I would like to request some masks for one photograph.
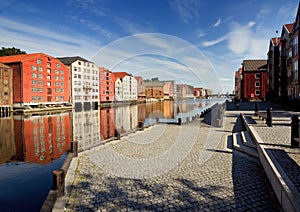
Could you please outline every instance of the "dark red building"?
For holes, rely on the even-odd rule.
[[[8,56],[0,57],[0,62],[3,63],[13,69],[13,102],[14,106],[26,105],[30,106],[44,104],[57,104],[68,103],[70,98],[69,89],[70,91],[69,78],[69,69],[60,61],[53,57],[43,53],[36,53],[32,54],[27,54]]]
[[[267,60],[244,60],[242,66],[242,77],[241,96],[243,100],[255,100],[259,99],[261,100],[265,100],[267,91]]]

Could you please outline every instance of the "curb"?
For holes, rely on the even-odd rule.
[[[264,147],[260,146],[265,142],[261,138],[256,131],[253,126],[247,122],[244,115],[240,114],[244,124],[252,136],[254,140],[257,145],[257,149],[260,161],[263,167],[268,179],[271,184],[279,202],[281,205],[284,211],[300,211],[300,195],[298,191],[285,173],[280,166],[272,154],[273,153],[267,153]]]

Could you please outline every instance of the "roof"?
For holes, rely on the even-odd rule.
[[[12,63],[25,61],[41,56],[49,57],[53,58],[52,56],[42,53],[35,53],[31,54],[24,54],[8,56],[4,56],[0,57],[0,62],[5,63]]]
[[[280,37],[275,37],[271,38],[271,39],[273,46],[278,46],[280,43]]]
[[[80,61],[89,62],[91,62],[79,56],[75,56],[73,57],[68,57],[56,58],[59,59],[63,64],[68,65],[70,65],[76,61],[78,60]]]
[[[137,81],[142,80],[143,80],[141,76],[135,76],[135,78]]]
[[[112,72],[112,73],[114,76],[113,82],[115,82],[119,77],[121,79],[125,77],[125,76],[129,76],[130,75],[126,72]]]
[[[0,63],[0,68],[4,68],[9,69],[10,67],[2,63]]]
[[[267,60],[243,60],[244,71],[256,71],[260,69],[260,68],[264,68],[265,65],[267,65]]]
[[[291,24],[284,24],[284,26],[289,33],[291,33],[293,29],[294,23],[289,23]]]
[[[163,87],[165,83],[160,81],[146,81],[148,82],[144,82],[145,87]]]

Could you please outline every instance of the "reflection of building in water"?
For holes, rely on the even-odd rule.
[[[178,99],[183,99],[194,98],[194,87],[190,85],[184,84],[178,84],[177,87],[177,95]]]
[[[125,133],[130,131],[138,126],[138,106],[136,105],[131,105],[133,106],[129,106],[117,107],[115,110],[115,122],[116,128],[119,132],[120,133]]]
[[[146,117],[146,104],[139,104],[137,105],[138,107],[138,122],[143,122],[144,124]]]
[[[100,130],[101,140],[104,140],[115,136],[115,108],[101,108],[100,113]]]
[[[62,114],[49,115],[41,116],[32,116],[28,117],[20,116],[14,116],[14,127],[16,146],[18,147],[24,144],[23,148],[24,154],[24,161],[31,163],[46,164],[53,160],[57,159],[69,149],[70,145],[70,113],[64,113]]]
[[[7,118],[0,118],[0,164],[7,162],[12,159],[14,158],[17,153],[17,148],[14,138],[15,140],[14,131],[14,125],[12,116]],[[18,152],[22,154],[22,150]]]
[[[89,111],[84,111],[74,112],[73,115],[73,139],[78,141],[79,147],[80,148],[87,148],[91,146],[93,146],[99,143],[100,141],[100,122],[99,111],[97,110],[93,110]]]
[[[170,118],[174,118],[175,114],[174,113],[174,101],[164,101],[164,117],[168,119]]]

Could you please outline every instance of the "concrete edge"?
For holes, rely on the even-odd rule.
[[[270,182],[277,197],[277,198],[281,205],[284,211],[300,211],[300,195],[296,188],[282,169],[274,157],[271,153],[268,154],[263,146],[260,146],[265,142],[261,138],[256,131],[253,126],[247,122],[244,115],[240,114],[245,125],[248,130],[252,136],[257,146],[258,156],[259,154],[259,159],[264,169],[269,181]]]

